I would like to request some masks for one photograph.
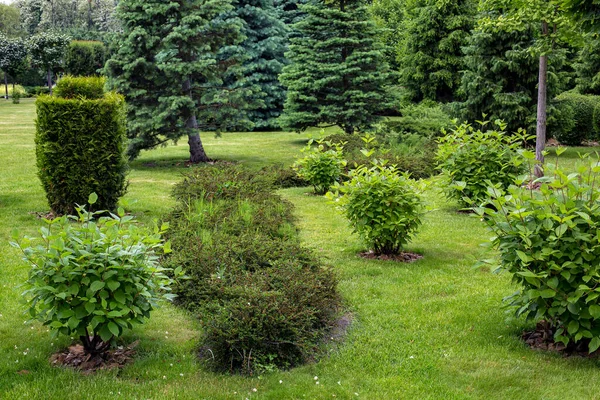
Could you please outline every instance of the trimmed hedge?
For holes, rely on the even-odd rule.
[[[78,76],[89,76],[98,75],[98,70],[103,68],[106,58],[107,51],[103,43],[98,41],[72,41],[67,50],[65,57],[65,72],[68,74]]]
[[[165,261],[164,266],[182,267],[189,278],[175,289],[177,303],[197,315],[202,324],[204,333],[203,348],[212,367],[218,370],[252,374],[266,369],[291,367],[313,358],[325,334],[333,325],[340,306],[340,299],[336,289],[337,281],[332,271],[324,267],[312,251],[302,247],[293,223],[292,205],[274,193],[273,175],[260,171],[251,171],[239,165],[194,167],[174,189],[178,204],[168,219],[170,226],[168,234],[173,251]]]
[[[68,75],[61,78],[58,82],[54,91],[54,94],[58,97],[69,99],[86,99],[91,100],[103,98],[105,93],[104,89],[106,81],[106,78],[102,77],[77,77]]]
[[[49,204],[53,212],[59,214],[74,214],[76,204],[85,205],[90,193],[96,192],[99,198],[96,207],[103,210],[115,210],[119,199],[126,191],[126,184],[127,163],[124,155],[126,134],[124,115],[124,100],[122,96],[108,92],[103,98],[94,100],[74,99],[67,99],[43,95],[37,98],[36,105],[37,109],[36,132],[35,138],[38,174],[46,193]]]
[[[585,95],[569,92],[557,96],[553,103],[556,109],[556,116],[554,123],[550,124],[549,129],[554,138],[562,144],[574,146],[581,145],[583,141],[597,139],[599,132],[595,127],[594,111],[600,103],[600,96]]]

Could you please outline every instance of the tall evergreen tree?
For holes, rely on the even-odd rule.
[[[289,51],[287,55],[292,64],[285,66],[280,79],[288,90],[284,113],[281,119],[283,127],[299,131],[323,124],[339,125],[349,135],[359,129],[368,129],[379,119],[376,114],[387,107],[385,88],[390,76],[381,45],[377,40],[378,30],[363,2],[359,0],[316,0],[303,7],[306,17],[294,26],[301,35],[292,39]]]
[[[398,52],[403,34],[403,23],[406,5],[406,0],[373,0],[370,10],[378,26],[381,27],[380,39],[385,45],[386,60],[393,69],[398,70],[400,66],[398,62]]]
[[[233,83],[232,87],[244,87],[251,93],[251,97],[246,100],[250,105],[248,112],[250,121],[254,124],[256,130],[270,130],[279,128],[278,118],[282,111],[285,98],[285,91],[278,79],[285,62],[285,56],[286,28],[283,22],[278,19],[272,0],[238,0],[232,4],[235,8],[232,14],[243,21],[242,34],[246,39],[239,45],[238,54],[245,56],[242,71],[244,79]],[[227,49],[227,54],[231,54],[231,49]]]
[[[577,90],[584,94],[589,94],[600,95],[600,37],[596,34],[587,37],[585,45],[581,50],[578,61],[575,66],[577,76],[576,80],[577,84]]]
[[[243,22],[236,18],[222,17],[233,9],[229,0],[121,0],[117,11],[124,28],[117,54],[107,64],[106,69],[113,85],[125,96],[128,103],[128,134],[131,140],[128,152],[133,159],[143,149],[149,149],[187,135],[190,151],[190,162],[195,163],[208,161],[200,136],[199,131],[229,129],[243,122],[238,111],[245,106],[240,99],[241,91],[232,91],[224,89],[223,76],[232,76],[239,67],[240,59],[216,57],[223,47],[237,45],[241,39],[240,32]]]
[[[446,102],[454,100],[455,94],[460,84],[460,72],[464,66],[461,48],[472,27],[477,9],[476,0],[458,0],[454,1],[440,0],[408,0],[406,4],[406,14],[403,20],[403,33],[404,37],[401,41],[398,59],[400,66],[400,82],[408,91],[408,95],[412,101],[430,100]]]
[[[286,25],[291,29],[292,25],[298,23],[305,15],[302,10],[302,6],[308,2],[308,0],[274,0],[274,4],[277,14],[278,18]]]

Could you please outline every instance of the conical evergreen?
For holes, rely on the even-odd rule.
[[[389,81],[390,76],[381,45],[376,39],[378,31],[363,2],[355,0],[335,0],[331,1],[315,0],[301,9],[307,14],[295,27],[299,33],[299,37],[293,38],[287,56],[291,63],[285,67],[280,78],[288,90],[284,113],[281,119],[282,126],[300,132],[310,127],[326,124],[338,125],[347,133],[352,133],[359,129],[368,129],[379,119],[376,114],[387,107],[385,86]]]
[[[223,76],[235,76],[240,61],[234,57],[217,59],[217,55],[223,47],[236,45],[241,39],[240,30],[243,24],[239,19],[222,17],[233,9],[229,0],[189,0],[180,2],[159,0],[120,0],[118,16],[124,26],[117,52],[107,64],[106,69],[113,86],[126,96],[128,107],[128,134],[130,138],[129,155],[134,158],[142,149],[149,149],[184,136],[188,137],[191,162],[203,162],[208,160],[201,142],[199,131],[229,129],[244,122],[239,111],[244,108],[241,91],[224,90]]]
[[[308,0],[274,0],[274,5],[277,12],[278,18],[285,24],[290,27],[294,24],[298,23],[305,15],[302,10],[302,6],[308,3]]]
[[[476,0],[458,0],[452,1],[430,0],[413,0],[406,3],[406,14],[403,19],[403,36],[399,48],[398,61],[400,65],[400,82],[408,91],[408,97],[413,101],[417,102],[425,99],[446,102],[453,101],[461,80],[460,72],[464,66],[461,48],[473,25],[477,4]]]
[[[254,125],[254,130],[270,130],[279,128],[278,118],[282,111],[285,98],[285,91],[278,79],[285,62],[286,28],[283,22],[279,20],[272,0],[238,0],[233,3],[234,7],[231,15],[243,20],[242,35],[246,37],[237,49],[227,49],[226,52],[239,54],[245,57],[242,70],[244,80],[231,84],[231,87],[242,87],[247,89],[251,94],[247,101],[250,105],[248,112],[249,119]]]

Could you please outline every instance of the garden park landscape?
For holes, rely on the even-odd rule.
[[[357,1],[99,1],[93,2],[20,0],[0,8],[0,69],[4,72],[6,97],[0,104],[0,399],[327,399],[480,399],[589,399],[598,398],[600,330],[599,157],[600,120],[597,4],[584,1],[479,1],[389,0],[364,3]]]

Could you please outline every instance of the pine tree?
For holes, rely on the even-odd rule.
[[[587,94],[600,95],[600,37],[597,35],[591,35],[587,38],[585,46],[581,50],[578,61],[575,66],[577,76],[576,80],[577,84],[577,89],[580,93]]]
[[[240,117],[240,111],[246,105],[241,99],[242,91],[232,91],[224,89],[223,76],[236,76],[241,61],[234,56],[228,58],[216,57],[224,47],[237,45],[241,41],[240,30],[243,22],[235,18],[223,18],[225,14],[233,10],[229,0],[183,0],[175,1],[153,0],[121,0],[118,12],[124,31],[120,39],[119,50],[107,64],[106,69],[113,86],[125,95],[128,105],[128,134],[131,140],[128,153],[131,158],[136,157],[141,150],[153,148],[171,140],[176,141],[183,136],[187,136],[190,149],[190,162],[195,163],[208,161],[198,132],[229,129],[245,122]]]
[[[473,21],[476,10],[476,0],[458,0],[454,1],[436,0],[413,0],[407,2],[402,31],[405,37],[401,42],[398,57],[398,61],[400,65],[400,83],[407,89],[409,98],[417,102],[425,99],[446,102],[454,100],[455,93],[460,84],[460,72],[464,66],[461,48],[473,25]]]
[[[286,128],[301,131],[313,126],[324,124],[338,125],[347,133],[351,134],[358,129],[369,129],[378,119],[376,114],[387,107],[385,88],[390,76],[381,45],[377,40],[378,30],[369,15],[367,8],[359,0],[337,0],[331,1],[317,0],[303,7],[306,17],[295,26],[300,35],[292,39],[289,51],[287,55],[292,64],[285,66],[280,79],[288,90],[284,113],[281,119],[282,126]]]
[[[232,88],[241,87],[246,88],[252,95],[246,100],[250,105],[248,112],[249,119],[254,125],[255,130],[270,130],[279,128],[278,118],[282,111],[285,98],[285,91],[278,79],[285,62],[286,26],[278,19],[272,0],[238,0],[233,3],[235,8],[232,15],[243,21],[242,35],[246,37],[237,50],[228,49],[227,53],[236,52],[246,58],[242,66],[243,81],[231,83]]]
[[[274,5],[277,12],[277,15],[280,20],[291,29],[292,25],[300,22],[305,15],[302,10],[302,6],[308,3],[308,0],[274,0]]]

